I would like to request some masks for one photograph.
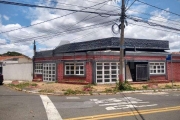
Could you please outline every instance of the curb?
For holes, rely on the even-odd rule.
[[[21,90],[18,88],[13,88],[6,86],[7,87],[15,90],[24,92],[28,93],[37,94],[48,95],[63,96],[74,96],[72,95],[77,96],[84,96],[99,95],[112,95],[125,93],[129,94],[127,93],[143,93],[158,92],[165,92],[176,91],[180,91],[180,88],[172,89],[164,89],[150,90],[143,90],[129,91],[124,91],[113,93],[106,93],[102,91],[97,92],[93,92],[92,94],[87,93],[83,94],[78,94],[68,95],[64,95],[64,94],[63,90],[62,92],[50,93],[45,93],[36,91],[28,90],[25,89]]]
[[[130,91],[124,91],[120,92],[112,93],[98,92],[100,93],[96,92],[92,93],[92,95],[112,95],[116,94],[129,93],[143,93],[158,92],[163,92],[176,91],[180,91],[180,89],[160,89],[156,90],[144,90]],[[62,93],[44,93],[35,91],[31,91],[23,89],[22,91],[25,92],[35,94],[51,95],[60,96],[70,96],[68,95],[64,95],[63,91]],[[91,96],[91,94],[74,94],[77,96]]]

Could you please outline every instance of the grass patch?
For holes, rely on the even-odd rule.
[[[27,83],[20,83],[16,85],[12,84],[8,84],[9,87],[12,87],[17,88],[21,90],[25,88],[30,86],[32,84],[25,82]]]
[[[77,91],[75,91],[71,89],[67,89],[64,93],[64,95],[72,95],[76,94]]]
[[[165,88],[168,89],[172,89],[172,86],[171,85],[167,85],[166,83]]]
[[[32,82],[31,86],[37,87],[38,85],[39,84],[33,83]]]
[[[146,90],[148,89],[148,85],[143,85],[142,88]]]
[[[48,93],[53,93],[54,91],[55,90],[47,89],[41,89],[43,90],[39,90],[39,92]]]
[[[105,93],[112,93],[113,91],[113,89],[109,88],[105,88]]]

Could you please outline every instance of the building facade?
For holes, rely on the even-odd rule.
[[[36,52],[33,60],[34,64],[34,81],[56,81],[60,83],[70,83],[89,84],[87,83],[104,84],[115,83],[118,81],[119,71],[119,62],[120,56],[119,58],[120,51],[119,38],[115,37],[110,37],[112,38],[107,38],[89,41],[76,43],[72,43],[59,46],[56,49],[52,50]],[[124,46],[125,48],[124,52],[125,56],[125,80],[132,82],[146,81],[151,80],[155,80],[164,82],[168,82],[172,79],[171,74],[172,70],[170,66],[172,66],[172,59],[167,61],[167,57],[169,53],[164,50],[169,50],[169,41],[139,39],[125,38],[125,42]],[[177,64],[180,68],[179,63],[180,58],[178,55],[176,59],[176,64],[173,60],[173,65]],[[176,79],[175,75],[173,79],[178,81],[180,78]],[[174,65],[174,70],[176,67]]]

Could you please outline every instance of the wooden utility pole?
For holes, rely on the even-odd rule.
[[[125,24],[124,26],[125,16],[125,0],[122,0],[121,13],[121,18],[120,16],[121,23],[120,27],[121,31],[120,38],[120,59],[119,70],[120,68],[119,73],[119,82],[123,82],[124,80],[124,74],[125,70],[124,72],[125,67],[124,62],[124,30]]]

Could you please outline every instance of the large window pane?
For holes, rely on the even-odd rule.
[[[165,74],[165,63],[163,62],[153,62],[155,63],[150,63],[150,74]]]
[[[84,63],[82,62],[73,62],[75,63],[66,62],[65,65],[65,69],[66,67],[65,72],[66,70],[65,75],[84,75]],[[69,71],[71,72],[66,72]]]

